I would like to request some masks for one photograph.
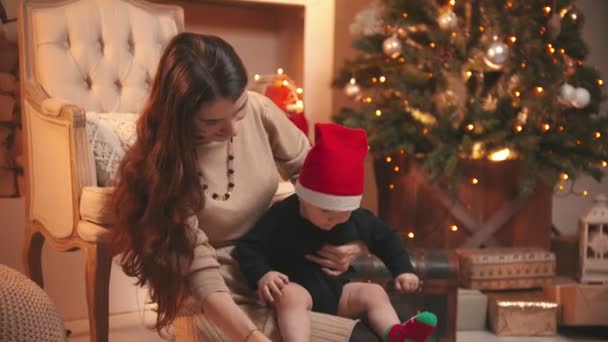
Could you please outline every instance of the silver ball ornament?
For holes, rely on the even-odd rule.
[[[356,98],[360,96],[361,94],[361,89],[354,79],[351,79],[344,87],[344,91],[345,95],[351,98]]]
[[[440,14],[437,20],[439,27],[444,30],[452,30],[456,28],[458,24],[458,19],[456,15],[453,11],[449,10],[446,10],[446,11]]]
[[[565,102],[570,103],[574,100],[575,96],[575,88],[571,85],[567,83],[564,83],[561,88],[560,91],[560,95],[561,99]]]
[[[586,107],[589,103],[591,98],[589,91],[587,89],[580,87],[579,87],[575,89],[574,94],[574,98],[571,102],[572,105],[576,108],[582,108]]]
[[[496,70],[501,69],[508,58],[510,53],[508,45],[500,41],[493,41],[489,46],[486,51],[484,58],[485,63],[491,68]]]
[[[395,34],[390,37],[384,40],[383,45],[383,52],[388,56],[392,58],[396,58],[400,56],[402,52],[403,46],[403,45],[400,39]]]

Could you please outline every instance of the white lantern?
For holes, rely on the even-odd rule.
[[[603,282],[608,283],[608,197],[603,194],[599,194],[595,199],[593,206],[583,212],[583,214],[580,218],[580,244],[579,249],[581,265],[580,270],[580,281],[584,283],[595,282]]]

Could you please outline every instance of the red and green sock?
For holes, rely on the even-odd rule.
[[[431,336],[435,329],[437,324],[437,317],[432,313],[424,311],[412,317],[407,321],[401,324],[397,324],[389,328],[385,333],[383,339],[384,342],[425,342],[429,336]]]

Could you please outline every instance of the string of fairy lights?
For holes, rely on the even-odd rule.
[[[500,69],[508,56],[509,47],[518,43],[519,39],[514,35],[509,35],[504,42],[495,34],[484,59],[488,66]],[[578,13],[569,7],[561,9],[557,9],[557,2],[553,1],[553,6],[543,6],[542,11],[549,18],[547,26],[543,26],[540,31],[540,35],[549,34],[557,36],[561,27],[561,20],[568,16],[570,20],[575,21],[579,19]],[[561,87],[558,101],[563,105],[578,108],[585,108],[590,102],[591,98],[589,90],[582,87],[574,87],[566,82]],[[577,189],[575,179],[565,172],[560,172],[554,190],[555,196],[562,197],[573,195],[578,196],[590,196],[590,189]],[[386,30],[395,32],[383,41],[383,52],[392,59],[402,64],[406,62],[406,58],[400,55],[404,44],[397,32],[402,29],[386,26]],[[552,57],[553,63],[558,63],[558,58],[568,66],[565,72],[565,76],[571,76],[576,72],[576,68],[583,65],[583,60],[572,60],[564,48],[556,49],[552,43],[547,43],[545,50],[548,55]],[[516,159],[520,156],[516,150],[506,147],[496,149],[482,156],[475,152],[483,146],[474,146],[470,158],[475,159],[485,158],[493,162],[500,162],[509,159]],[[349,97],[366,105],[371,105],[376,102],[372,95],[364,93],[362,88],[355,77],[351,77],[344,87],[344,93]],[[458,24],[456,16],[450,9],[456,5],[456,1],[452,0],[447,3],[449,8],[441,13],[438,19],[438,25],[443,29],[453,29]],[[410,106],[409,100],[403,99],[404,110],[411,113],[418,121],[428,124],[432,124],[434,119],[432,115],[428,115]],[[519,135],[527,129],[528,109],[524,107],[517,115],[517,120],[513,127],[513,132]],[[565,124],[557,124],[553,125],[549,122],[540,122],[539,131],[544,134],[551,132],[563,133],[566,129]],[[512,107],[520,107],[523,90],[514,87],[511,91]],[[386,155],[384,159],[393,172],[397,173],[402,172],[399,165],[394,164],[392,155]],[[451,232],[456,232],[460,230],[456,223],[445,222],[438,225],[437,229],[447,229]],[[372,85],[385,83],[389,81],[387,75],[377,75],[368,80]],[[469,186],[484,186],[478,177],[471,177],[466,180]],[[542,97],[545,92],[543,86],[538,85],[531,88],[532,93]],[[475,122],[469,122],[464,125],[465,132],[474,133],[477,128]],[[475,72],[471,70],[465,70],[462,76],[465,81],[475,76]],[[590,165],[594,163],[604,169],[608,166],[608,160],[590,161]],[[381,117],[383,113],[380,104],[376,109],[370,111],[377,117]],[[591,132],[593,139],[597,140],[602,137],[602,131]],[[600,88],[604,85],[604,81],[599,77],[595,84]],[[397,184],[390,182],[387,189],[391,191],[396,189]],[[525,61],[519,64],[520,70],[525,70],[528,66]],[[412,240],[415,236],[415,232],[410,231],[405,235]],[[426,127],[421,127],[422,134],[426,135],[430,130]],[[431,40],[428,46],[432,49],[436,48],[437,44]],[[574,145],[582,145],[581,139],[575,137]],[[481,24],[477,29],[481,32],[485,32],[486,28]],[[401,16],[406,20],[410,15],[404,11]],[[506,1],[507,8],[513,7],[513,2]],[[434,74],[429,72],[426,77],[433,78]],[[451,32],[452,38],[456,36],[457,32]],[[404,150],[400,150],[399,154],[404,154]],[[411,41],[405,43],[416,44]],[[445,221],[450,221],[446,216]]]

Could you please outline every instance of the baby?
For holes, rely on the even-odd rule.
[[[256,289],[261,300],[273,304],[276,310],[281,334],[285,342],[310,341],[310,325],[309,310],[355,319],[367,315],[370,326],[384,341],[395,342],[411,341],[424,342],[434,331],[437,321],[433,313],[423,312],[401,324],[385,290],[381,286],[369,283],[349,282],[354,272],[352,268],[338,276],[333,276],[318,264],[309,260],[304,256],[317,253],[325,244],[340,245],[355,241],[362,241],[372,253],[381,259],[393,275],[395,288],[402,293],[415,291],[419,284],[408,255],[395,231],[367,210],[360,208],[364,179],[364,159],[368,149],[365,132],[360,129],[352,129],[334,124],[315,124],[316,142],[304,161],[296,187],[296,193],[271,207],[256,224],[254,228],[237,243],[236,254],[242,271],[252,288]]]

